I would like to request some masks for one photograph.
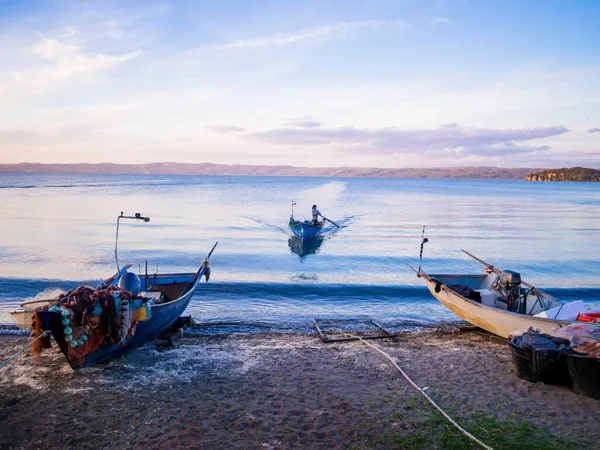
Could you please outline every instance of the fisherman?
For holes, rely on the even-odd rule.
[[[318,217],[320,216],[323,217],[317,208],[317,205],[313,205],[312,208],[312,225],[319,225]]]

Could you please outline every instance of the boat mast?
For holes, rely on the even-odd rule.
[[[121,271],[119,266],[118,259],[118,251],[117,253],[118,242],[119,224],[121,218],[125,219],[142,220],[145,222],[149,222],[151,218],[147,217],[143,217],[140,213],[135,213],[135,216],[124,216],[122,211],[120,215],[120,216],[117,217],[116,234],[115,243],[115,259],[117,268],[117,272]]]
[[[428,238],[425,237],[425,224],[423,227],[421,244],[420,247],[420,253],[419,266],[417,274],[418,275],[421,273],[422,259],[423,250],[424,244],[428,242]]]

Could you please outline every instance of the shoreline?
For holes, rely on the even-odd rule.
[[[273,449],[296,448],[437,448],[459,443],[467,448],[477,448],[454,429],[381,355],[359,342],[323,344],[316,335],[284,334],[234,334],[210,336],[185,335],[174,349],[162,349],[152,343],[100,365],[76,372],[71,370],[55,345],[43,353],[38,366],[25,354],[0,371],[0,447],[49,448],[80,447],[109,448],[250,448]],[[369,341],[389,354],[417,384],[463,427],[494,449],[526,445],[530,448],[600,448],[600,432],[597,428],[600,401],[575,394],[570,388],[527,382],[516,377],[508,345],[479,333],[449,327],[432,332],[401,332],[398,340]],[[27,344],[25,337],[7,335],[8,339],[0,339],[0,362]]]

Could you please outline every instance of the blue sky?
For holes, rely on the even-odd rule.
[[[485,166],[550,168],[580,165],[600,169],[600,14],[600,1],[491,1],[257,1],[5,1],[0,1],[0,163],[33,162],[90,162],[139,163],[166,161],[308,166],[407,167]]]

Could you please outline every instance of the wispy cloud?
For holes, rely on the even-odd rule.
[[[86,51],[83,39],[76,38],[76,30],[72,27],[64,27],[68,32],[57,37],[48,37],[40,36],[37,42],[29,47],[29,58],[16,67],[8,71],[14,88],[21,90],[25,88],[38,93],[49,87],[54,87],[58,82],[73,79],[81,80],[85,76],[89,76],[109,70],[119,65],[133,60],[142,54],[141,50],[113,55]]]
[[[540,146],[522,145],[523,142],[560,135],[570,131],[564,126],[507,129],[467,128],[452,124],[434,129],[420,129],[410,130],[395,128],[361,129],[352,127],[332,128],[279,128],[247,135],[250,139],[271,144],[293,146],[326,146],[354,154],[364,153],[368,154],[423,153],[452,153],[461,157],[477,155],[489,157],[511,154],[524,154],[549,150],[549,146]]]
[[[451,22],[451,20],[449,18],[445,17],[436,17],[432,19],[429,22],[435,25],[442,24],[450,24]]]
[[[346,22],[330,25],[308,28],[295,33],[283,34],[284,33],[252,39],[235,41],[218,47],[222,49],[243,48],[254,48],[272,46],[282,46],[304,42],[314,42],[322,40],[335,39],[342,39],[355,32],[365,29],[375,29],[381,26],[383,22],[371,20],[366,21],[352,22]]]
[[[591,128],[593,129],[589,129],[588,132],[593,133],[595,133],[600,132],[600,128]]]
[[[70,36],[75,34],[75,30],[74,27],[69,26],[65,26],[64,29],[64,33],[57,36],[61,38],[62,38]]]
[[[246,131],[246,129],[241,127],[224,125],[209,125],[209,126],[204,127],[212,131],[219,133],[229,134],[234,133],[241,133]]]
[[[322,123],[317,121],[306,119],[302,119],[304,120],[297,120],[289,121],[284,124],[284,126],[288,127],[299,128],[315,128],[320,127],[324,124]]]

